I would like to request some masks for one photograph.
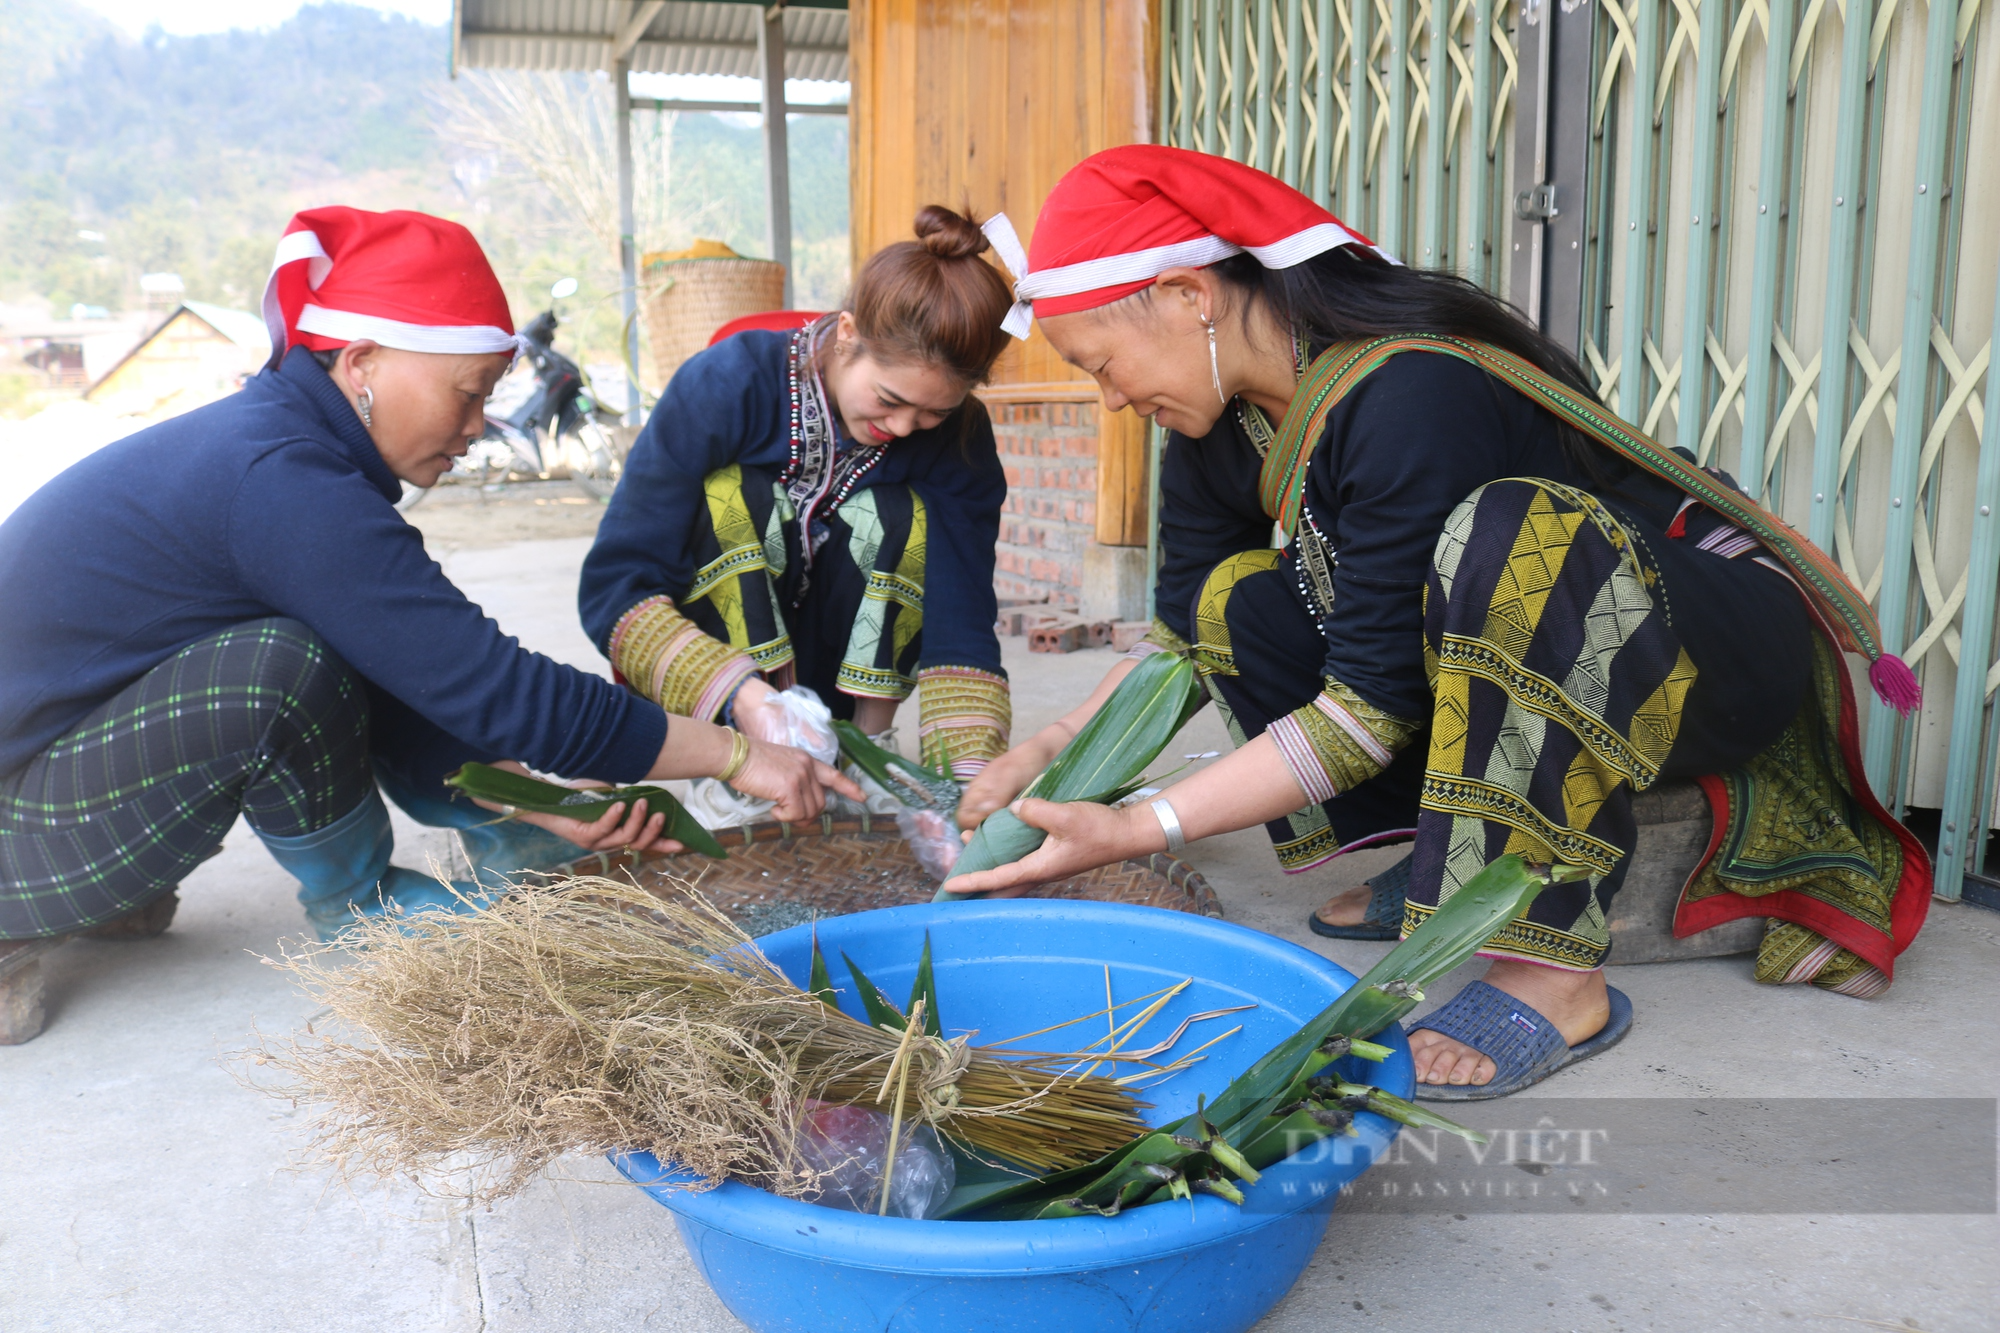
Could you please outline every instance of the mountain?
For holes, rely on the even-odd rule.
[[[63,311],[76,301],[117,309],[138,304],[137,275],[157,270],[181,273],[191,297],[254,308],[276,239],[292,212],[320,203],[417,208],[464,220],[488,246],[521,316],[536,307],[554,277],[576,276],[585,284],[572,333],[587,355],[608,356],[618,340],[616,255],[536,177],[533,146],[454,139],[446,109],[470,81],[448,79],[448,30],[345,3],[312,4],[274,28],[182,37],[153,31],[135,40],[72,0],[5,0],[0,6],[0,301],[42,297]],[[659,234],[640,237],[646,249],[685,245],[698,231],[751,254],[763,253],[761,138],[755,125],[727,115],[635,116],[635,148],[671,164],[658,186],[673,196]],[[802,302],[831,303],[846,285],[846,125],[836,117],[802,117],[792,122],[794,221]],[[540,79],[541,94],[596,106],[602,81],[581,75]]]

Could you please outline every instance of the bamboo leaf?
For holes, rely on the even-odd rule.
[[[1306,1079],[1332,1061],[1318,1050],[1330,1037],[1367,1038],[1386,1028],[1421,1001],[1421,988],[1466,960],[1529,906],[1537,894],[1550,883],[1579,877],[1586,872],[1570,867],[1530,867],[1520,856],[1508,854],[1474,876],[1359,981],[1300,1030],[1260,1058],[1199,1113],[1107,1154],[1092,1165],[1049,1175],[991,1195],[965,1210],[983,1218],[1037,1216],[1041,1208],[1070,1198],[1101,1204],[1103,1191],[1141,1147],[1203,1120],[1229,1143],[1259,1147],[1245,1159],[1259,1166],[1279,1159],[1263,1155],[1273,1141],[1273,1111],[1301,1099]],[[1332,1130],[1310,1130],[1317,1122],[1300,1112],[1283,1120],[1288,1133],[1322,1137]]]
[[[933,971],[930,935],[926,930],[924,945],[912,991],[908,1003],[908,1012],[914,1012],[919,1001],[924,1002],[924,1029],[927,1036],[942,1037],[942,1028],[938,1013],[938,1002]]]
[[[1531,870],[1519,855],[1504,855],[1465,883],[1415,930],[1351,988],[1291,1038],[1265,1055],[1220,1095],[1209,1113],[1218,1130],[1233,1141],[1280,1105],[1306,1059],[1331,1036],[1372,1037],[1421,1002],[1421,987],[1468,959],[1495,934],[1519,915],[1552,880],[1547,870]]]
[[[949,813],[956,810],[963,787],[954,779],[885,749],[874,742],[852,722],[836,719],[833,725],[843,754],[890,795],[910,809],[931,808]]]
[[[1407,1126],[1440,1129],[1477,1144],[1488,1143],[1488,1136],[1417,1104],[1374,1087],[1336,1082],[1333,1091],[1340,1098],[1366,1098],[1368,1109]]]
[[[830,1008],[838,1009],[836,995],[824,956],[817,941],[815,921],[812,936],[812,952],[808,991]]]
[[[1059,802],[1076,801],[1108,803],[1136,791],[1141,776],[1171,740],[1203,697],[1191,663],[1175,654],[1157,653],[1144,658],[1023,795]],[[1046,839],[1047,834],[1024,823],[1005,809],[983,820],[952,871],[954,877],[1010,864],[1034,852]]]
[[[879,990],[852,959],[843,952],[842,957],[855,983],[870,1025],[878,1028],[887,1027],[896,1031],[903,1031],[907,1026],[907,1018]]]
[[[1181,727],[1200,689],[1191,662],[1175,654],[1156,653],[1143,659],[1024,794],[1055,801],[1100,800],[1139,777]]]
[[[707,829],[696,821],[669,791],[653,785],[640,785],[611,789],[575,789],[480,763],[468,763],[447,777],[446,785],[489,803],[545,814],[555,814],[589,823],[601,817],[615,804],[647,800],[650,814],[666,813],[663,834],[683,844],[689,849],[715,859],[727,859],[728,853]]]

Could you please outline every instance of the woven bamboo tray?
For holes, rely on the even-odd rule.
[[[642,858],[626,852],[592,854],[562,867],[568,874],[631,878],[648,891],[665,892],[679,882],[690,882],[754,937],[829,916],[932,901],[938,886],[919,866],[891,820],[825,818],[812,824],[765,823],[715,833],[730,855],[720,862],[694,853]],[[1040,886],[1033,897],[1130,903],[1220,918],[1223,909],[1201,873],[1179,858],[1163,852]]]

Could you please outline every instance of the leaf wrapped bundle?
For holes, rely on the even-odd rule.
[[[588,823],[599,819],[615,804],[623,802],[628,807],[642,799],[648,802],[650,814],[666,813],[663,835],[713,859],[727,859],[727,852],[708,830],[694,819],[670,792],[655,785],[639,785],[610,789],[575,789],[480,763],[468,763],[447,777],[445,783],[479,800],[519,810],[558,815]]]
[[[1062,802],[1113,803],[1139,788],[1144,773],[1205,699],[1191,662],[1175,654],[1157,653],[1144,657],[1043,773],[1023,792],[1023,796]],[[1047,834],[1024,823],[1008,809],[994,812],[981,823],[953,870],[958,876],[1010,864],[1032,853],[1046,840]]]

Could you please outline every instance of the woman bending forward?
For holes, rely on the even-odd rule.
[[[1746,914],[1771,917],[1757,976],[1873,995],[1922,921],[1929,873],[1921,847],[1877,805],[1860,775],[1842,647],[1870,654],[1888,698],[1913,703],[1907,668],[1880,655],[1867,606],[1819,553],[1714,475],[1609,417],[1571,356],[1469,282],[1397,266],[1289,186],[1223,158],[1141,146],[1093,156],[1060,182],[1038,218],[1032,260],[1012,264],[1052,346],[1099,381],[1109,410],[1131,405],[1170,431],[1161,477],[1161,565],[1152,638],[1134,651],[1190,654],[1241,748],[1152,803],[1121,810],[1024,802],[1021,815],[1054,835],[1022,863],[951,882],[952,891],[1004,891],[1213,833],[1264,823],[1288,872],[1361,845],[1415,839],[1408,861],[1319,909],[1314,929],[1364,939],[1407,934],[1468,878],[1505,853],[1587,867],[1588,879],[1552,887],[1490,943],[1488,975],[1412,1032],[1421,1095],[1473,1098],[1516,1090],[1622,1036],[1631,1007],[1605,984],[1606,917],[1636,845],[1631,795],[1663,779],[1701,777],[1727,836],[1687,888],[1678,922],[1684,932]],[[989,766],[960,811],[968,825],[1013,798],[1131,668],[1125,662],[1071,715]]]
[[[1012,711],[995,632],[994,555],[1006,486],[983,405],[968,396],[1009,340],[998,326],[1011,300],[1004,278],[978,255],[988,243],[970,221],[935,205],[917,215],[917,240],[890,245],[864,263],[845,308],[794,333],[744,331],[694,356],[679,369],[637,440],[582,573],[580,600],[584,626],[630,686],[678,717],[730,721],[757,736],[782,734],[772,693],[794,683],[813,688],[835,713],[877,736],[890,730],[900,703],[921,684],[920,748],[925,762],[970,776],[1005,748]]]
[[[280,245],[266,302],[274,360],[238,394],[125,438],[65,471],[0,525],[0,939],[54,936],[108,924],[164,896],[219,844],[240,813],[298,885],[309,922],[329,938],[360,915],[423,909],[467,910],[518,871],[542,869],[593,848],[676,849],[660,835],[664,815],[616,806],[593,825],[539,814],[504,822],[451,796],[443,777],[467,761],[522,763],[547,772],[617,782],[715,774],[803,819],[823,807],[824,785],[853,786],[800,751],[748,741],[706,721],[677,720],[607,681],[524,649],[454,587],[394,506],[404,482],[429,488],[483,430],[482,404],[514,352],[508,302],[475,239],[460,225],[421,214],[330,207],[297,214]],[[383,792],[420,822],[459,829],[474,878],[447,888],[425,873],[391,865],[392,835]]]

